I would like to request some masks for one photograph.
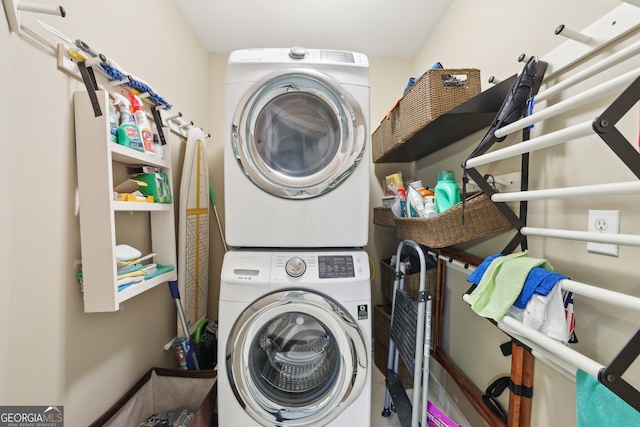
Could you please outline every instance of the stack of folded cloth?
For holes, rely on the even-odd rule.
[[[140,250],[126,244],[116,245],[115,251],[117,274],[117,283],[118,291],[121,291],[132,285],[173,270],[174,266],[167,266],[153,263],[144,265],[142,261],[152,259],[157,253],[151,253],[143,256]],[[81,272],[77,274],[77,278],[83,285],[83,274]]]

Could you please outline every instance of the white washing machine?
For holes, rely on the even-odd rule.
[[[226,135],[224,151],[225,203],[225,231],[227,243],[236,247],[307,248],[334,247],[362,247],[367,244],[369,223],[370,138],[369,125],[369,70],[367,56],[358,53],[315,49],[294,48],[290,49],[251,49],[232,52],[228,60],[226,94]]]
[[[330,251],[300,250],[286,252],[263,250],[234,250],[226,253],[222,268],[219,310],[218,351],[218,418],[220,426],[370,426],[372,347],[371,305],[368,255],[360,250]]]

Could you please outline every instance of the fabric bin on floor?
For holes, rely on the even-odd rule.
[[[190,371],[171,369],[153,368],[135,384],[108,410],[93,423],[89,427],[108,426],[128,426],[133,427],[145,421],[152,415],[175,409],[182,408],[195,413],[189,425],[189,427],[210,427],[214,416],[217,398],[217,389],[216,385],[217,371],[213,370]]]

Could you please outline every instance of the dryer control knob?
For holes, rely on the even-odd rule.
[[[294,59],[304,59],[307,55],[308,57],[308,52],[306,48],[298,46],[292,47],[289,53],[289,56]]]
[[[293,257],[287,261],[286,266],[285,264],[285,269],[288,275],[292,277],[300,277],[305,273],[306,269],[306,264],[301,258],[297,257]]]

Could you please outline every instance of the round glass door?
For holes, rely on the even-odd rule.
[[[249,91],[242,101],[234,119],[232,133],[233,149],[241,167],[254,184],[273,195],[294,199],[315,197],[333,189],[349,176],[362,159],[366,138],[365,121],[358,103],[347,93],[339,92],[339,84],[328,77],[312,70],[289,70],[273,75],[258,83]]]
[[[285,291],[268,295],[246,309],[236,322],[231,332],[227,347],[227,370],[234,393],[247,412],[257,421],[265,425],[300,426],[329,422],[360,393],[366,380],[368,359],[362,335],[353,319],[335,302],[319,294],[302,291]]]

